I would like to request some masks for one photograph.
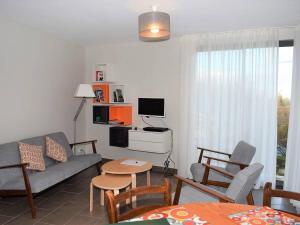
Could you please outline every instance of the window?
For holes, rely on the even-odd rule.
[[[283,185],[284,172],[285,166],[286,151],[288,134],[288,130],[290,109],[290,103],[292,82],[293,52],[293,41],[288,40],[288,41],[280,41],[279,56],[278,79],[278,91],[277,126],[277,172],[277,177],[278,185],[281,186]]]

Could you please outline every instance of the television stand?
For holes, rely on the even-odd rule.
[[[140,129],[138,130],[130,130],[128,131],[129,137],[129,144],[128,149],[131,150],[141,151],[148,152],[163,154],[171,151],[172,139],[172,137],[171,130],[162,131],[162,132],[151,131],[147,131]]]
[[[169,128],[159,127],[144,127],[143,129],[144,131],[159,132],[164,132],[168,130],[169,130]]]

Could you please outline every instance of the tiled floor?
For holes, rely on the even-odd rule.
[[[99,206],[99,195],[95,190],[94,195],[94,209],[93,213],[89,213],[89,184],[90,180],[93,176],[97,175],[96,168],[93,167],[58,185],[35,198],[35,203],[37,207],[37,218],[32,220],[32,218],[25,198],[12,198],[0,199],[0,224],[11,225],[13,224],[18,225],[72,225],[94,225],[107,224],[108,222],[106,212],[104,207]],[[152,172],[151,179],[152,184],[161,184],[164,178],[161,173]],[[146,174],[137,175],[137,184],[142,185],[146,184]],[[256,204],[261,204],[262,199],[262,195],[261,191],[256,191],[254,194]],[[286,207],[286,205],[282,205],[282,202],[275,202],[277,207]],[[175,179],[172,177],[173,189],[175,188]]]
[[[32,220],[32,218],[25,198],[10,198],[0,199],[0,224],[11,225],[30,225],[34,224],[39,225],[94,225],[107,224],[108,222],[105,209],[104,207],[99,206],[99,194],[95,189],[94,196],[94,209],[93,213],[89,213],[89,183],[91,178],[97,175],[96,167],[93,167],[41,194],[35,198],[35,202],[37,209],[37,218]],[[151,181],[154,184],[159,184],[163,182],[163,174],[152,172]],[[146,174],[141,174],[137,176],[137,185],[146,185]]]

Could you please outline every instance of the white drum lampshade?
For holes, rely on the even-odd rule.
[[[91,86],[92,85],[86,84],[79,84],[75,93],[74,97],[85,98],[92,98],[96,97],[94,92]]]
[[[170,38],[170,15],[164,12],[153,11],[151,12],[147,12],[140,15],[138,19],[139,33],[139,39],[143,41],[152,42],[162,41],[167,40]]]

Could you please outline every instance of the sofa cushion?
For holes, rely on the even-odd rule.
[[[45,136],[38,136],[36,137],[30,138],[21,140],[20,142],[28,144],[42,146],[43,154],[46,168],[54,164],[55,162],[56,161],[48,157],[46,157],[46,145]]]
[[[47,134],[46,136],[50,137],[52,139],[62,146],[66,151],[67,155],[68,158],[72,156],[73,154],[73,152],[67,139],[64,133],[62,132],[57,132],[55,133]]]
[[[33,193],[38,193],[62,181],[67,178],[72,176],[89,167],[101,161],[101,156],[98,154],[87,154],[89,155],[71,156],[67,162],[56,163],[48,167],[45,171],[29,174],[30,183],[31,187]],[[25,190],[24,182],[22,177],[18,177],[6,183],[2,188],[3,189]]]
[[[57,161],[62,162],[66,162],[67,160],[67,156],[66,151],[63,146],[59,144],[55,141],[47,136],[46,137],[46,152],[47,156]]]
[[[3,166],[8,165],[19,164],[20,162],[20,158],[19,147],[17,142],[13,142],[11,143],[1,144],[0,147],[0,165]],[[20,168],[10,168],[8,169],[1,169],[0,172],[0,187],[9,180],[12,179],[22,176],[22,173]]]
[[[65,178],[64,173],[62,172],[60,167],[58,167],[54,164],[46,169],[45,171],[38,172],[30,174],[29,173],[29,177],[32,193],[39,193],[39,192],[48,188],[64,180]],[[7,190],[25,190],[25,187],[23,177],[19,177],[12,180],[11,180],[2,187],[2,189]]]
[[[45,170],[45,164],[43,156],[42,146],[32,145],[20,142],[19,143],[19,148],[21,160],[21,163],[29,163],[29,165],[25,167],[27,168],[27,169],[43,171]]]

